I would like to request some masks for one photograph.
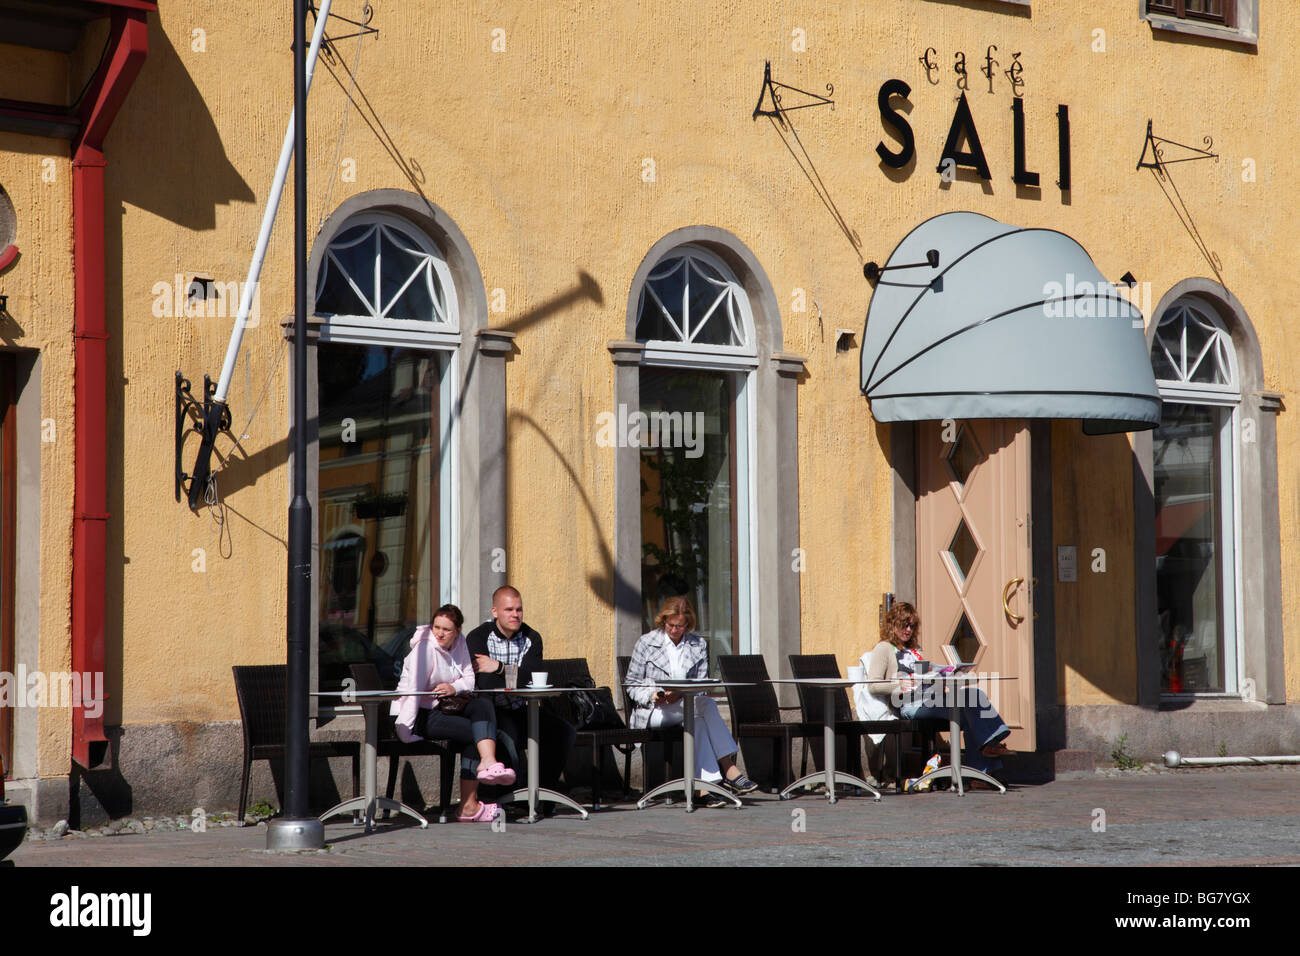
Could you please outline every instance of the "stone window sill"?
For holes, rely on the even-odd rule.
[[[1153,31],[1167,31],[1188,35],[1215,39],[1254,50],[1258,48],[1258,37],[1257,33],[1243,29],[1225,27],[1213,24],[1179,19],[1158,14],[1144,14],[1144,18],[1149,22]]]

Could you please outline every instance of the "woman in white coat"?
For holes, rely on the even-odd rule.
[[[704,678],[708,676],[708,650],[704,638],[694,632],[698,619],[688,598],[679,596],[666,599],[655,621],[655,628],[642,636],[635,647],[626,677],[627,692],[636,705],[631,716],[631,728],[636,729],[681,725],[684,719],[682,694],[658,687],[660,681]],[[750,793],[758,786],[741,772],[734,759],[738,748],[712,699],[700,693],[695,699],[696,776],[703,781],[719,783],[735,794]]]

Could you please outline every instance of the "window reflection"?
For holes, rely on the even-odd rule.
[[[736,466],[734,453],[734,382],[726,373],[644,367],[640,373],[641,412],[647,417],[641,429],[642,551],[644,630],[649,630],[664,598],[685,594],[695,606],[699,620],[697,631],[709,642],[710,660],[715,674],[718,655],[737,653],[737,600],[735,504]]]
[[[377,667],[386,686],[395,686],[414,628],[428,621],[436,602],[439,577],[438,386],[447,359],[440,353],[403,348],[322,343],[319,349],[319,481],[318,536],[320,552],[318,587],[319,629],[319,688],[340,688],[352,663],[371,662]]]

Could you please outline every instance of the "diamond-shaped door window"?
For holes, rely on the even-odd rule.
[[[954,476],[962,486],[966,483],[971,473],[979,462],[982,456],[981,450],[967,428],[963,426],[959,431],[955,440],[949,448],[946,457],[947,462]]]
[[[980,649],[981,645],[979,639],[964,612],[949,642],[950,646],[954,648],[960,661],[969,663],[974,661]]]
[[[963,518],[948,547],[948,553],[959,571],[963,581],[968,577],[972,566],[979,553],[979,548]]]

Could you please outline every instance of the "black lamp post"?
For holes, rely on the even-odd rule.
[[[316,850],[325,846],[322,822],[308,815],[308,706],[311,573],[310,549],[312,510],[306,494],[306,233],[306,0],[294,0],[294,277],[295,299],[293,386],[293,495],[288,514],[287,712],[285,734],[285,800],[282,817],[268,826],[267,847],[271,850]]]

